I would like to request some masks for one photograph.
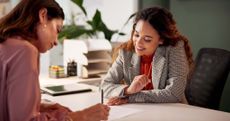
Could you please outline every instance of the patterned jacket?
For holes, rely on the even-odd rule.
[[[140,102],[151,103],[158,102],[156,103],[171,102],[181,102],[184,97],[184,92],[188,75],[189,73],[189,68],[187,59],[184,47],[184,42],[180,41],[174,46],[162,46],[158,47],[153,58],[152,71],[152,81],[154,89],[152,90],[144,90],[140,92],[130,95],[128,97],[129,102]],[[124,97],[124,88],[128,85],[130,85],[134,78],[136,76],[140,74],[140,57],[134,52],[128,51],[121,49],[117,58],[103,80],[101,85],[107,98],[117,96]]]

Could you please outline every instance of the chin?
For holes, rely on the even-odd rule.
[[[39,52],[42,53],[46,53],[47,51],[47,49],[40,49]]]
[[[143,54],[143,53],[136,51],[135,51],[138,56],[142,56]]]

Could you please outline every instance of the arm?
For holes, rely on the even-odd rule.
[[[186,84],[187,77],[189,69],[187,60],[184,48],[184,44],[182,42],[178,42],[178,43],[175,47],[171,47],[169,51],[168,60],[168,73],[166,83],[166,87],[163,89],[156,89],[149,91],[143,91],[130,95],[129,96],[129,102],[150,102],[148,103],[157,102],[179,102],[181,101],[184,94],[184,92]]]
[[[55,120],[64,121],[67,114],[67,112],[56,110],[55,110],[48,112],[40,112],[40,90],[38,78],[38,53],[36,49],[30,46],[23,46],[23,47],[13,54],[12,53],[12,57],[9,61],[8,66],[7,86],[7,90],[8,110],[8,114],[10,121],[20,121],[39,120],[46,121],[51,120]]]
[[[124,79],[123,66],[124,63],[123,54],[122,55],[123,51],[121,50],[120,49],[119,54],[117,58],[114,63],[113,63],[111,68],[109,70],[102,82],[101,87],[104,91],[105,97],[109,97],[122,96],[123,94],[123,90],[127,85],[121,83],[121,79],[122,80]]]

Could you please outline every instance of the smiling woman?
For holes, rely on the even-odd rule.
[[[111,68],[105,77],[101,85],[102,89],[104,89],[106,98],[109,98],[108,105],[117,105],[130,102],[133,103],[154,103],[177,102],[185,102],[185,98],[184,93],[186,82],[193,64],[191,49],[187,38],[180,34],[177,29],[176,24],[171,13],[167,9],[158,7],[150,7],[137,12],[134,22],[130,40],[122,45],[118,48],[119,53],[116,59]]]

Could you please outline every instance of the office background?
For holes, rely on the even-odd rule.
[[[118,23],[109,26],[116,29],[121,27],[124,22],[128,17],[130,13],[140,9],[156,5],[165,7],[169,9],[173,14],[178,26],[181,33],[188,37],[192,45],[193,52],[195,58],[200,48],[207,47],[220,48],[225,49],[230,51],[230,35],[229,31],[230,25],[230,15],[229,17],[230,9],[230,0],[126,0],[125,5],[123,0],[116,0],[116,2],[112,1],[113,0],[108,1],[104,0],[105,3],[96,4],[98,6],[103,5],[108,7],[106,9],[112,8],[119,12],[123,10],[125,12],[120,12],[120,14],[112,14],[110,15],[109,11],[105,12],[101,15],[104,16],[108,23]],[[230,112],[230,98],[227,93],[230,93],[230,76],[229,76],[225,86],[224,91],[222,96],[220,110],[226,111]],[[13,7],[20,0],[11,0],[11,6]],[[48,67],[50,63],[46,64],[41,64]],[[51,58],[55,58],[54,60],[58,60],[51,54]],[[48,55],[46,55],[48,59],[44,59],[50,61]],[[112,6],[107,6],[112,3]],[[121,3],[122,1],[122,5],[118,5]],[[120,6],[123,9],[119,9]],[[121,19],[123,21],[117,21]],[[109,20],[114,20],[112,21],[107,21]],[[59,1],[64,1],[60,0],[56,0]],[[120,16],[124,16],[120,18]],[[53,50],[56,51],[56,49]]]

